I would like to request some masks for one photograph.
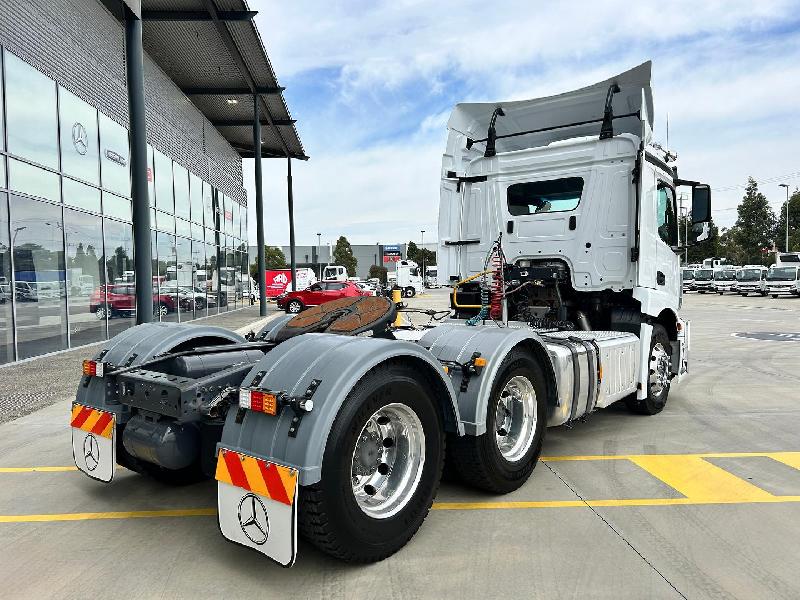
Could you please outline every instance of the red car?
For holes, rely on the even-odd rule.
[[[100,319],[104,319],[107,314],[109,318],[118,315],[132,315],[135,310],[135,288],[133,284],[127,283],[100,286],[93,292],[90,298],[89,311],[95,314]],[[153,306],[154,314],[164,316],[169,312],[176,311],[176,297],[172,295],[153,293]]]
[[[323,303],[345,297],[366,296],[370,294],[362,290],[354,283],[347,281],[322,281],[314,284],[305,290],[299,291],[289,291],[276,298],[278,307],[292,314],[299,313],[307,307],[319,305]]]

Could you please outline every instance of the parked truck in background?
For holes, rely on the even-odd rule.
[[[406,259],[395,262],[394,286],[400,289],[403,297],[410,298],[424,291],[423,280],[419,265],[413,260]]]
[[[441,286],[438,280],[438,266],[428,266],[425,270],[425,287],[434,289],[441,287]]]
[[[766,277],[766,283],[767,291],[774,299],[783,294],[794,295],[800,295],[800,264],[784,264],[782,265],[774,265],[769,268]]]
[[[323,273],[322,280],[327,281],[348,281],[348,276],[347,270],[344,266],[334,265],[329,265],[324,268]]]
[[[766,277],[768,269],[761,265],[745,265],[736,271],[737,292],[742,296],[746,296],[750,293],[757,293],[763,296],[767,296],[767,286]]]
[[[682,288],[684,293],[694,290],[695,268],[685,267],[681,269],[682,283]]]
[[[702,294],[714,291],[713,286],[714,269],[704,267],[694,270],[694,278],[693,289]]]
[[[432,506],[444,465],[467,484],[495,494],[515,491],[527,481],[539,459],[546,427],[572,423],[621,399],[636,413],[654,415],[665,407],[672,383],[688,371],[689,323],[678,316],[681,299],[676,188],[691,187],[690,216],[698,241],[708,233],[710,188],[679,177],[669,155],[652,145],[653,110],[649,62],[606,81],[557,96],[526,101],[457,105],[450,118],[441,174],[438,275],[453,285],[451,320],[419,326],[393,326],[397,307],[382,296],[345,298],[274,320],[247,340],[222,328],[183,324],[139,325],[109,340],[85,365],[72,412],[72,443],[76,466],[89,477],[110,482],[117,464],[173,483],[209,474],[217,479],[218,523],[223,536],[289,566],[295,561],[298,532],[323,551],[349,562],[372,562],[393,554],[415,534]]]
[[[726,265],[713,270],[713,281],[712,286],[713,290],[720,295],[722,295],[726,292],[737,292],[737,285],[736,274],[738,267],[730,265]]]

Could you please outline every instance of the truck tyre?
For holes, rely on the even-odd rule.
[[[777,294],[773,294],[771,295],[773,299],[777,299],[778,297],[778,295]]]
[[[525,483],[531,474],[539,458],[546,428],[547,412],[547,398],[544,374],[539,364],[529,352],[516,348],[508,354],[501,365],[491,391],[487,413],[487,432],[479,436],[451,436],[448,454],[448,458],[461,480],[475,487],[494,493],[507,493],[517,489]]]
[[[429,511],[440,482],[444,459],[445,440],[441,416],[437,401],[417,369],[408,364],[394,362],[381,364],[367,373],[348,395],[331,429],[323,458],[321,481],[300,489],[299,524],[301,534],[321,550],[347,562],[367,563],[382,560],[401,549],[419,528]]]
[[[287,303],[286,309],[286,313],[291,314],[298,314],[302,311],[304,307],[301,301],[297,300],[298,299],[293,299]]]
[[[407,298],[411,298],[415,296],[415,288],[411,287],[407,287],[404,291],[404,296]]]
[[[760,293],[762,297],[766,297],[768,294],[768,292],[764,291],[760,292],[758,293]]]
[[[658,324],[654,324],[650,342],[650,363],[648,387],[648,396],[642,400],[637,400],[635,393],[627,397],[625,401],[630,411],[636,414],[655,415],[662,411],[666,403],[670,389],[671,361],[672,346],[665,328]]]

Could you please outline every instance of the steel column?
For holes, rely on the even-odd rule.
[[[258,97],[254,95],[253,134],[255,173],[257,252],[257,282],[259,290],[260,316],[267,316],[265,265],[265,246],[264,225],[262,160],[261,149],[262,145],[261,138],[261,125],[259,115],[259,104]]]
[[[290,247],[290,257],[291,281],[292,291],[296,291],[296,261],[295,238],[294,228],[293,207],[293,189],[291,169],[291,157],[287,155],[287,196],[289,223]]]
[[[129,124],[130,148],[132,214],[134,243],[134,261],[136,300],[137,305],[136,318],[137,325],[153,321],[153,304],[152,281],[150,215],[148,195],[146,130],[143,68],[142,22],[126,9],[125,28],[126,67],[129,110]]]

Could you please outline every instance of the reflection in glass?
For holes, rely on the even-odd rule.
[[[6,193],[0,193],[0,364],[11,362],[13,358],[12,296],[12,281],[9,230],[8,202]]]
[[[203,295],[195,292],[195,285],[196,275],[194,271],[191,250],[191,241],[183,238],[177,238],[175,243],[176,255],[176,269],[167,273],[167,283],[170,294],[177,294],[178,300],[178,311],[180,315],[180,321],[187,321],[194,318],[194,307],[197,300],[205,302]]]
[[[173,180],[172,161],[166,156],[157,150],[154,150],[155,183],[156,207],[169,213],[174,214],[175,207],[173,197]]]
[[[56,87],[53,81],[14,55],[5,51],[6,102],[6,114],[8,145],[8,151],[51,168],[58,168]]]
[[[203,185],[200,178],[193,173],[189,173],[190,187],[191,220],[201,226],[203,225],[203,204],[202,187]]]
[[[221,310],[226,300],[221,293],[219,288],[218,271],[217,266],[218,262],[217,251],[217,247],[212,243],[205,243],[205,265],[206,289],[216,298],[216,306],[209,304],[209,314],[215,314]]]
[[[16,299],[16,323],[18,350],[18,358],[21,359],[67,348],[65,272],[61,207],[17,196],[10,195],[14,268],[14,291]]]
[[[213,192],[213,188],[207,183],[204,180],[202,183],[203,199],[204,213],[205,227],[211,229],[215,228]]]
[[[97,111],[87,103],[63,88],[59,87],[59,105],[61,134],[61,170],[67,174],[99,186],[99,160]]]
[[[163,283],[177,279],[177,269],[176,244],[174,235],[157,232],[157,280],[159,284],[159,291],[158,296],[154,303],[154,308],[160,316],[162,321],[174,322],[178,320],[177,315],[178,301],[177,292],[172,284],[162,288]]]
[[[127,197],[131,196],[129,164],[129,150],[128,133],[126,129],[102,113],[99,113],[100,146],[101,156],[101,170],[102,186],[111,191]]]
[[[103,192],[103,211],[105,215],[128,221],[132,221],[131,210],[132,212],[131,202],[128,198],[123,198],[107,192]]]
[[[191,237],[191,226],[189,222],[179,218],[175,218],[176,231],[177,235],[187,237]]]
[[[109,310],[104,282],[102,225],[100,217],[76,211],[64,209],[64,225],[66,240],[66,252],[68,303],[68,309],[70,317],[70,342],[72,347],[104,340],[106,333],[106,317]]]
[[[63,199],[66,204],[85,209],[94,212],[101,213],[101,193],[99,189],[92,187],[64,177],[62,180],[62,191]]]
[[[190,215],[189,186],[188,171],[177,163],[173,163],[174,188],[175,204],[175,216],[187,219],[189,219]]]
[[[133,239],[132,228],[131,224],[105,219],[104,224],[105,250],[105,280],[107,284],[106,302],[109,306],[109,319],[108,324],[109,338],[134,325],[135,309],[135,285],[133,255]]]
[[[193,241],[191,246],[193,271],[193,286],[197,294],[194,305],[195,312],[194,314],[195,318],[206,316],[210,305],[216,307],[216,297],[209,292],[207,285],[207,277],[205,269],[205,245],[203,242]]]
[[[148,185],[149,206],[154,207],[155,205],[155,188],[154,165],[154,150],[148,143],[147,147],[148,165],[147,177]]]
[[[59,176],[55,173],[50,172],[21,161],[9,159],[9,188],[34,196],[41,197],[56,202],[60,202]]]

